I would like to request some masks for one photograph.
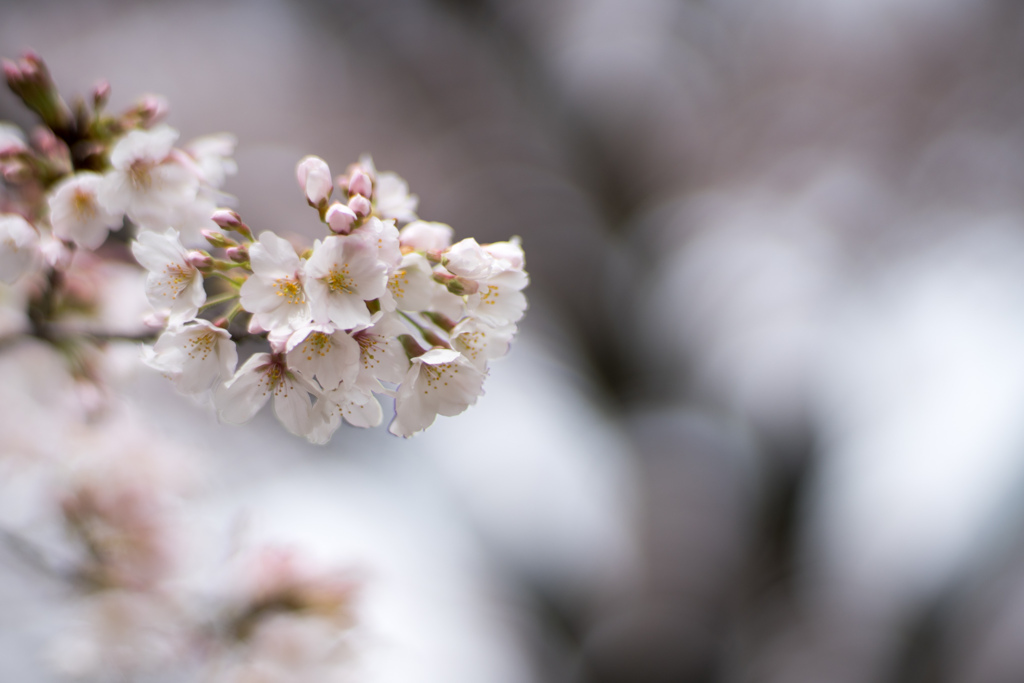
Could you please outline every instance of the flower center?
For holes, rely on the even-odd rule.
[[[302,351],[307,360],[313,360],[313,356],[317,355],[323,358],[332,350],[333,345],[329,334],[322,332],[312,332],[306,339],[303,344]]]
[[[94,196],[89,192],[81,188],[75,188],[72,200],[72,207],[76,218],[80,221],[88,220],[96,217],[97,213],[97,209]]]
[[[152,177],[151,173],[152,167],[151,163],[142,159],[132,162],[128,170],[128,177],[132,186],[136,191],[147,190],[152,186]]]
[[[165,279],[157,282],[158,288],[166,288],[171,290],[171,298],[176,299],[181,292],[186,289],[193,277],[195,269],[190,266],[174,263],[168,263],[163,270]],[[166,297],[166,291],[161,294]]]
[[[405,286],[409,286],[409,282],[406,269],[401,269],[389,278],[388,283],[388,288],[394,297],[399,298],[403,298],[405,293]]]
[[[190,338],[188,341],[190,348],[185,348],[189,358],[195,360],[199,355],[199,359],[205,361],[213,350],[216,340],[216,335],[212,332],[208,331]]]
[[[350,276],[349,266],[346,262],[340,269],[336,263],[334,263],[328,275],[321,279],[332,293],[336,293],[351,294],[357,292]]]
[[[274,280],[274,286],[279,297],[284,297],[288,304],[300,304],[305,303],[305,295],[301,284],[296,277],[281,277]]]

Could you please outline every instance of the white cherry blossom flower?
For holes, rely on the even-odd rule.
[[[298,330],[289,337],[286,344],[287,361],[290,368],[311,379],[315,376],[321,387],[326,390],[331,390],[343,383],[352,384],[359,373],[360,346],[351,336],[333,326],[314,324]]]
[[[201,172],[203,180],[212,188],[222,188],[227,176],[237,174],[237,163],[231,158],[237,144],[237,139],[234,135],[226,133],[203,136],[192,140],[183,148],[195,161]]]
[[[530,282],[528,276],[522,269],[521,249],[513,242],[489,245],[499,256],[495,255],[471,238],[467,238],[454,245],[444,254],[443,263],[446,269],[457,276],[476,282],[479,291],[465,297],[469,314],[497,327],[516,322],[522,318],[527,306],[526,299],[521,290]]]
[[[354,330],[352,336],[360,348],[360,377],[359,382],[365,386],[369,386],[364,380],[364,376],[376,380],[394,383],[401,382],[409,367],[409,360],[401,343],[397,337],[408,332],[407,327],[393,314],[376,313],[373,319],[373,324],[365,328]]]
[[[21,216],[16,214],[0,214],[0,281],[10,285],[27,273],[35,269],[40,260],[39,234],[33,226]]]
[[[486,369],[487,361],[502,357],[507,354],[511,341],[516,332],[516,326],[512,324],[494,327],[472,317],[467,317],[458,323],[451,331],[449,335],[451,346],[460,352],[476,367],[482,371]]]
[[[214,391],[214,403],[221,421],[231,424],[242,424],[250,420],[273,395],[274,411],[278,418],[291,433],[305,437],[309,434],[313,426],[312,415],[312,404],[309,393],[312,388],[289,369],[282,354],[257,353],[250,357],[229,380]]]
[[[383,412],[379,402],[372,392],[380,387],[375,381],[365,376],[355,383],[343,383],[334,389],[325,392],[314,408],[314,427],[307,438],[312,442],[318,444],[326,444],[343,420],[356,427],[365,428],[376,427],[382,422]]]
[[[375,248],[379,259],[387,266],[389,273],[398,267],[402,260],[402,254],[400,246],[398,231],[393,220],[381,220],[375,217],[371,217],[361,226],[350,234],[365,241],[367,245]]]
[[[454,231],[449,225],[438,222],[416,221],[404,226],[399,232],[399,236],[402,247],[406,247],[419,251],[444,250],[450,246]]]
[[[96,249],[105,241],[109,232],[121,226],[123,215],[119,212],[111,212],[99,201],[98,193],[103,177],[97,173],[82,171],[67,178],[55,187],[49,198],[50,221],[54,235],[64,240],[69,240],[81,247],[89,249]]]
[[[115,145],[110,154],[110,162],[113,169],[105,175],[98,191],[99,200],[107,210],[113,213],[125,213],[137,225],[146,229],[159,230],[172,223],[177,206],[195,199],[199,184],[198,175],[175,155],[173,145],[179,133],[165,124],[147,130],[132,130]]]
[[[312,311],[302,277],[303,263],[289,242],[267,230],[261,234],[258,242],[251,246],[249,252],[253,274],[241,287],[241,303],[244,309],[254,314],[253,321],[265,330],[285,329],[293,331],[309,324],[312,320]]]
[[[181,392],[189,394],[199,394],[212,388],[219,382],[230,377],[234,372],[237,361],[237,353],[235,345],[227,331],[201,318],[191,323],[170,328],[161,335],[153,347],[143,346],[143,361],[169,378]]]
[[[379,172],[376,177],[375,197],[376,213],[386,219],[394,219],[405,223],[417,220],[418,195],[409,194],[409,187],[406,181],[393,172]]]
[[[397,392],[395,405],[396,416],[389,427],[389,432],[398,436],[407,437],[430,426],[437,415],[453,416],[461,413],[481,395],[485,375],[456,350],[435,348],[412,360],[412,364]]]
[[[495,258],[485,250],[472,238],[465,238],[448,249],[445,253],[442,262],[446,269],[455,275],[475,280],[481,280],[487,278],[500,267]]]
[[[402,310],[407,311],[423,311],[428,309],[432,303],[436,288],[443,287],[433,280],[431,265],[422,254],[413,252],[404,255],[398,268],[387,279],[387,289],[380,298],[381,308],[386,311]]]
[[[518,322],[523,316],[527,307],[527,300],[521,290],[529,283],[528,277],[522,270],[506,270],[498,273],[480,282],[480,287],[477,293],[467,296],[466,303],[469,314],[497,327]]]
[[[146,294],[153,306],[159,309],[167,309],[170,323],[184,323],[194,318],[206,299],[202,274],[189,262],[187,250],[182,245],[177,231],[169,227],[164,233],[142,232],[132,246],[132,251],[137,261],[149,271],[146,282]]]
[[[482,248],[488,253],[495,258],[505,262],[511,269],[522,270],[525,265],[525,255],[521,245],[521,241],[519,237],[513,237],[510,241],[499,242],[482,245]]]
[[[375,299],[386,292],[387,280],[387,267],[377,257],[377,250],[360,237],[351,236],[332,236],[315,245],[311,256],[305,266],[306,285],[314,302],[314,317],[319,323],[331,322],[344,330],[371,323],[371,315],[364,302]]]

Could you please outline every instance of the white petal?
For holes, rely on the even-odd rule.
[[[221,421],[231,424],[242,424],[251,419],[269,399],[272,390],[266,369],[271,360],[270,353],[257,353],[248,359],[229,381],[219,387],[214,393],[214,403]]]

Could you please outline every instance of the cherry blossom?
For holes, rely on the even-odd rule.
[[[388,278],[386,291],[381,298],[381,308],[386,311],[400,310],[405,311],[424,311],[430,308],[436,288],[442,287],[433,280],[431,266],[422,254],[414,252],[404,255],[398,268]]]
[[[417,220],[416,212],[419,200],[417,196],[409,193],[409,187],[405,180],[393,172],[379,172],[377,176],[375,191],[376,212],[385,219],[394,219],[404,223]]]
[[[182,323],[194,319],[206,299],[202,275],[189,259],[189,253],[183,246],[175,229],[169,227],[164,233],[142,232],[132,246],[132,251],[137,261],[149,271],[146,282],[146,293],[151,303],[158,309],[167,309],[170,323]]]
[[[154,230],[160,230],[171,224],[179,206],[195,199],[199,185],[197,174],[181,162],[184,155],[175,155],[173,146],[179,133],[165,124],[147,130],[132,130],[119,140],[110,153],[110,162],[113,169],[105,175],[98,192],[99,200],[108,211],[115,213],[123,212],[138,226]]]
[[[451,245],[451,241],[454,231],[449,225],[438,222],[417,221],[405,225],[399,232],[400,241],[402,246],[419,251],[445,250]]]
[[[312,403],[308,392],[313,389],[289,369],[283,356],[278,354],[258,353],[250,357],[229,380],[214,391],[214,402],[221,420],[231,424],[242,424],[250,420],[270,398],[274,398],[274,412],[283,425],[294,434],[305,437],[312,429]]]
[[[146,364],[161,372],[170,379],[181,392],[189,394],[198,394],[213,388],[217,383],[230,377],[234,372],[237,361],[237,351],[229,333],[225,329],[218,327],[203,319],[197,319],[191,323],[166,330],[152,347],[143,346],[143,359]]]
[[[356,235],[328,237],[314,247],[312,254],[305,266],[306,284],[314,303],[314,318],[321,323],[329,321],[341,328],[348,329],[370,323],[371,315],[364,302],[380,297],[387,289],[387,267],[377,257],[377,249]]]
[[[39,247],[39,235],[35,228],[21,216],[16,214],[0,214],[0,281],[10,284],[16,281],[26,273],[34,270],[40,258]]]
[[[452,416],[460,414],[480,396],[485,375],[456,350],[435,348],[413,359],[410,367],[397,392],[395,406],[396,416],[389,427],[389,432],[398,436],[407,437],[430,426],[437,415]]]
[[[482,371],[486,369],[487,361],[502,357],[507,354],[511,340],[516,332],[516,326],[512,324],[494,327],[476,318],[468,317],[458,323],[449,334],[452,347],[460,352],[476,367]]]
[[[300,329],[293,333],[287,341],[286,350],[289,367],[310,379],[316,378],[322,388],[326,390],[334,389],[340,384],[354,382],[359,371],[360,346],[354,339],[343,331],[329,325],[314,324]]]
[[[111,212],[99,201],[98,192],[103,179],[101,175],[86,170],[68,177],[54,188],[49,199],[50,221],[54,235],[64,240],[74,241],[80,248],[95,249],[103,243],[110,231],[121,226],[123,218],[121,212]]]
[[[266,330],[285,329],[293,331],[312,322],[312,311],[302,277],[303,263],[289,242],[273,233],[268,231],[261,234],[258,242],[252,245],[249,250],[253,274],[241,288],[241,305],[252,314],[254,322]]]

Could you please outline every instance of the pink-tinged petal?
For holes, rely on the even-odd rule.
[[[250,420],[269,399],[274,390],[276,382],[268,371],[273,361],[268,353],[257,353],[248,359],[229,381],[219,387],[214,393],[214,403],[221,421],[231,424],[242,424]]]
[[[312,413],[312,404],[308,391],[286,372],[277,384],[274,390],[274,411],[281,423],[293,434],[305,437],[311,430],[313,426]]]
[[[132,252],[138,262],[146,269],[152,272],[162,272],[168,263],[177,263],[183,266],[187,264],[187,251],[181,243],[177,231],[169,227],[163,234],[150,231],[144,231],[139,234],[137,239],[132,245]]]
[[[488,253],[472,238],[466,238],[452,246],[444,255],[443,263],[446,269],[456,275],[474,279],[482,279],[488,277],[493,271],[495,259]]]
[[[436,418],[436,412],[422,401],[417,401],[415,394],[417,390],[413,381],[406,381],[400,388],[396,397],[396,415],[389,426],[388,431],[394,435],[406,438],[430,426]],[[419,369],[410,369],[410,374],[414,372]]]
[[[281,304],[277,289],[271,284],[258,277],[252,276],[247,279],[240,289],[240,302],[245,310],[251,313],[258,313],[276,308]]]
[[[349,295],[336,295],[329,298],[326,303],[327,315],[331,322],[343,329],[349,329],[369,323],[371,315],[364,301],[359,296]]]
[[[254,273],[261,277],[273,279],[284,276],[293,277],[300,268],[301,262],[291,243],[271,232],[265,231],[259,236],[259,241],[250,247],[250,261]]]
[[[315,206],[328,199],[333,190],[333,182],[330,170],[326,162],[322,159],[313,155],[309,155],[300,160],[296,169],[297,179],[308,200]]]
[[[344,420],[355,427],[366,428],[377,427],[382,423],[383,412],[379,402],[372,394],[367,394],[365,402],[360,404],[350,396],[343,403],[339,403],[339,410]]]
[[[35,228],[22,217],[15,214],[0,214],[0,281],[10,284],[14,282],[27,272],[34,268],[40,259],[39,236]]]
[[[521,242],[519,237],[513,237],[510,241],[499,242],[483,245],[483,249],[497,259],[505,262],[509,268],[516,270],[522,271],[525,265],[525,254],[521,246]]]
[[[444,250],[450,246],[454,231],[449,225],[437,222],[415,221],[402,228],[399,234],[401,245],[420,251]]]

